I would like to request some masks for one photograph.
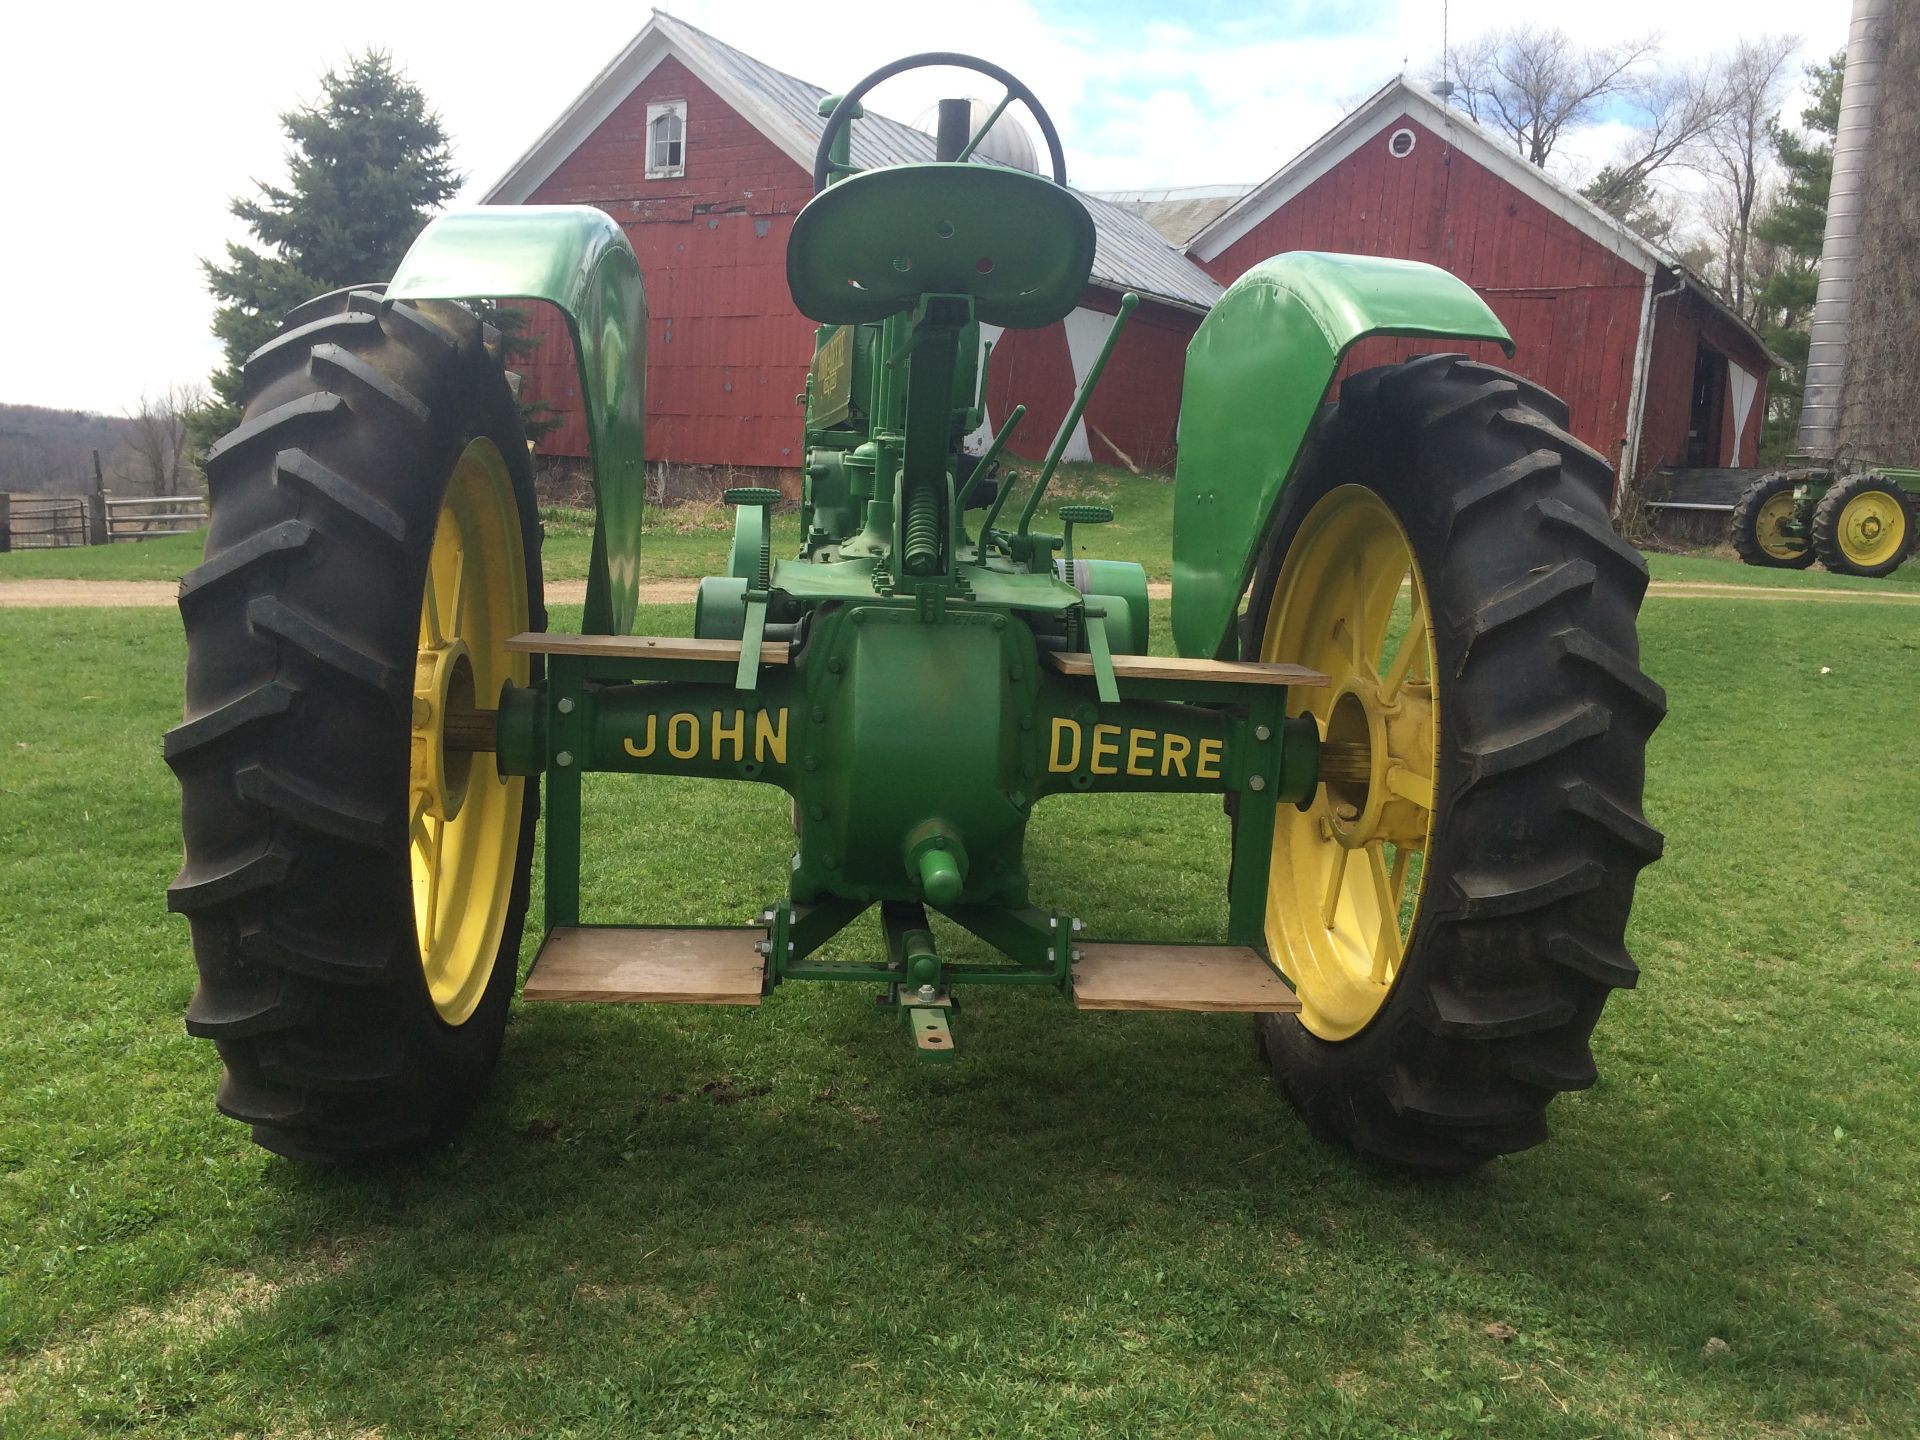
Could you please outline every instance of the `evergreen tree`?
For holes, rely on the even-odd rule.
[[[1630,165],[1609,164],[1602,167],[1580,193],[1644,238],[1657,245],[1669,245],[1677,219],[1672,210],[1653,188],[1649,176]]]
[[[1772,383],[1762,443],[1763,464],[1790,451],[1798,425],[1809,345],[1808,326],[1817,291],[1818,274],[1832,174],[1833,144],[1838,128],[1845,52],[1806,67],[1813,99],[1801,116],[1805,135],[1775,123],[1772,132],[1773,146],[1785,176],[1779,199],[1754,226],[1755,239],[1778,248],[1779,264],[1761,291],[1762,332],[1769,346],[1791,362],[1791,370]]]
[[[450,199],[463,179],[453,168],[448,137],[421,91],[396,70],[385,53],[373,51],[351,57],[344,71],[324,75],[320,103],[281,116],[289,142],[289,179],[285,188],[259,183],[257,197],[232,200],[231,208],[266,249],[228,243],[225,264],[202,261],[211,292],[222,302],[212,328],[224,347],[228,363],[211,377],[212,400],[192,418],[195,439],[204,446],[238,422],[242,389],[240,368],[246,356],[272,336],[285,312],[308,299],[336,288],[388,278],[433,211]]]

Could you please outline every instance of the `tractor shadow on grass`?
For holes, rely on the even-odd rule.
[[[1078,1015],[1038,996],[1000,994],[967,1005],[955,1026],[964,1061],[950,1070],[915,1065],[904,1037],[851,986],[773,997],[755,1013],[519,1009],[495,1090],[450,1150],[398,1164],[332,1173],[273,1163],[255,1203],[264,1248],[327,1236],[350,1261],[248,1321],[252,1342],[290,1345],[315,1396],[347,1353],[405,1351],[420,1324],[459,1323],[461,1350],[435,1358],[436,1387],[511,1372],[534,1405],[561,1405],[574,1392],[617,1394],[660,1415],[701,1413],[689,1394],[738,1390],[753,1417],[787,1415],[779,1389],[824,1398],[921,1364],[935,1340],[967,1362],[1046,1376],[1124,1375],[1143,1345],[1165,1364],[1394,1365],[1407,1343],[1472,1349],[1496,1320],[1552,1353],[1571,1336],[1634,1367],[1688,1365],[1711,1334],[1845,1403],[1859,1329],[1854,1305],[1812,1309],[1777,1277],[1786,1238],[1772,1230],[1709,1223],[1717,1181],[1751,1157],[1737,1133],[1653,1134],[1605,1088],[1556,1106],[1554,1142],[1459,1182],[1416,1182],[1371,1169],[1313,1142],[1255,1065],[1244,1019]],[[1879,1238],[1826,1236],[1810,1282],[1838,1284]],[[404,1414],[376,1391],[346,1413],[366,1424]],[[1783,1177],[1781,1211],[1794,1212],[1803,1181]]]

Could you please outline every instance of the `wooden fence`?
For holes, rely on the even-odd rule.
[[[0,494],[0,551],[92,545],[193,533],[208,524],[207,498],[199,494],[155,497],[123,497],[97,492],[78,496],[20,495]]]

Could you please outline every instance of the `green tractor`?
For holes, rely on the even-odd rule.
[[[883,67],[830,106],[787,258],[793,304],[820,326],[804,403],[804,495],[794,530],[765,490],[740,491],[730,571],[702,581],[692,636],[637,637],[646,297],[621,229],[594,208],[499,208],[443,215],[424,231],[389,284],[316,298],[247,362],[245,418],[208,456],[213,511],[205,561],[180,587],[188,647],[185,716],[165,745],[182,787],[186,862],[168,897],[189,918],[201,980],[186,1021],[223,1059],[217,1105],[274,1152],[323,1161],[400,1152],[449,1135],[488,1084],[513,998],[544,789],[544,933],[522,999],[755,1005],[791,981],[876,987],[919,1058],[952,1061],[957,997],[974,985],[1040,986],[1081,1009],[1251,1012],[1262,1059],[1315,1134],[1416,1172],[1458,1172],[1543,1139],[1547,1102],[1596,1078],[1588,1038],[1610,991],[1637,978],[1623,941],[1637,873],[1662,847],[1641,813],[1644,751],[1665,699],[1639,667],[1636,619],[1647,569],[1608,523],[1609,467],[1566,432],[1566,406],[1521,378],[1452,354],[1334,377],[1351,345],[1373,334],[1512,343],[1468,287],[1424,264],[1304,252],[1269,259],[1233,285],[1197,331],[1184,368],[1169,655],[1150,653],[1150,591],[1139,565],[1082,555],[1104,507],[1060,506],[1063,535],[1035,528],[1041,500],[1129,308],[1036,471],[992,478],[1020,409],[971,467],[960,445],[982,416],[979,325],[1046,327],[1072,311],[1088,282],[1095,229],[1066,181],[1058,133],[1030,90],[998,66],[937,53]],[[726,928],[605,926],[580,913],[583,774],[704,776],[781,788],[791,797],[796,849],[758,915]],[[1065,896],[1033,894],[1023,853],[1028,817],[1048,797],[1117,791],[1221,794],[1233,843],[1221,925],[1190,944],[1107,936]],[[548,631],[528,444],[479,300],[553,303],[570,324],[592,439],[598,511],[580,633]],[[1007,96],[972,135],[965,101],[942,104],[936,161],[856,172],[847,139],[869,89],[905,68],[961,65],[1001,81]],[[1046,138],[1052,178],[977,161],[973,147],[1016,99]],[[830,958],[826,942],[877,908],[867,959]],[[992,961],[943,956],[931,915],[985,941]]]
[[[1920,471],[1877,467],[1844,473],[1828,465],[1805,465],[1765,474],[1742,491],[1731,516],[1730,537],[1737,554],[1746,564],[1775,568],[1808,568],[1816,559],[1835,573],[1877,577],[1893,573],[1916,547],[1916,514],[1920,512]]]

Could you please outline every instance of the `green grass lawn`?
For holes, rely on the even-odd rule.
[[[204,546],[204,531],[196,533],[100,546],[23,550],[0,554],[0,580],[45,579],[147,580],[174,581],[200,562]]]
[[[497,1084],[454,1147],[418,1161],[338,1174],[269,1158],[212,1109],[216,1056],[180,1026],[194,984],[185,925],[162,902],[178,858],[178,796],[158,744],[179,706],[179,622],[164,611],[8,611],[1,620],[0,958],[0,1436],[1107,1435],[1744,1436],[1912,1434],[1920,1374],[1920,948],[1919,773],[1899,760],[1920,667],[1920,618],[1892,608],[1653,599],[1643,616],[1648,664],[1673,701],[1651,756],[1649,815],[1668,832],[1668,858],[1645,874],[1632,935],[1645,980],[1614,1000],[1597,1033],[1600,1085],[1553,1107],[1554,1140],[1457,1184],[1412,1184],[1313,1144],[1255,1067],[1244,1017],[1078,1014],[1060,1000],[1005,990],[966,996],[954,1069],[927,1069],[858,987],[789,986],[756,1011],[521,1006]],[[741,921],[777,892],[789,843],[784,797],[755,787],[599,777],[589,792],[588,914],[597,919]],[[1226,841],[1217,801],[1112,796],[1049,800],[1030,837],[1036,895],[1075,905],[1099,933],[1198,938],[1220,934]],[[685,629],[685,606],[643,616],[642,630]]]
[[[1842,589],[1869,591],[1883,590],[1920,591],[1920,561],[1910,559],[1889,576],[1877,578],[1837,574],[1818,565],[1800,570],[1750,566],[1741,562],[1725,547],[1712,553],[1690,554],[1652,553],[1647,556],[1652,578],[1662,581],[1741,584],[1761,587]]]

